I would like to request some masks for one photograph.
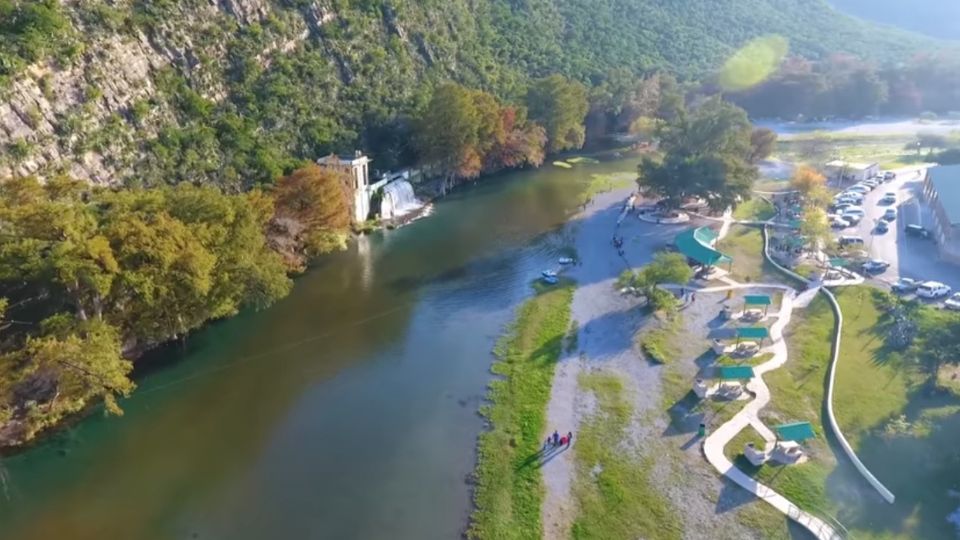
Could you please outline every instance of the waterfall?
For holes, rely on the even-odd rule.
[[[423,203],[416,198],[412,186],[408,181],[402,179],[398,179],[386,184],[383,188],[383,195],[380,208],[380,215],[382,219],[390,219],[399,218],[423,207]]]

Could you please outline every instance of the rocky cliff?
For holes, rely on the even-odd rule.
[[[25,60],[4,71],[4,48],[0,44],[0,176],[67,173],[96,183],[213,181],[233,187],[268,181],[297,161],[359,145],[373,152],[382,168],[409,159],[408,116],[423,100],[433,82],[451,78],[516,99],[528,77],[556,72],[594,81],[608,69],[672,69],[687,75],[703,75],[750,37],[774,31],[793,38],[794,52],[814,56],[836,47],[856,53],[901,57],[924,43],[912,37],[886,36],[856,21],[837,16],[820,0],[708,0],[665,2],[646,0],[561,0],[546,2],[487,0],[35,0],[66,21],[50,34],[31,37],[60,44],[59,53],[35,54],[54,49],[35,44],[29,55],[12,47]]]

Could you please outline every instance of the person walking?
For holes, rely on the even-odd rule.
[[[692,304],[695,300],[695,293],[693,292],[691,292],[691,302]]]
[[[560,440],[560,445],[563,446],[567,446],[567,440],[566,436],[562,436]]]
[[[558,445],[559,443],[559,435],[557,431],[555,431],[552,437],[553,437],[553,442],[554,446]]]
[[[566,444],[568,448],[571,445],[572,441],[572,432],[568,432],[566,439]]]

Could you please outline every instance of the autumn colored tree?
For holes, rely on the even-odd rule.
[[[447,83],[437,89],[419,121],[417,129],[417,141],[423,163],[438,168],[448,180],[473,178],[485,172],[493,172],[506,167],[516,167],[528,165],[539,166],[544,160],[545,133],[543,128],[528,121],[525,109],[509,105],[504,106],[490,94]]]
[[[352,219],[352,193],[349,175],[311,163],[295,171],[288,176],[279,179],[273,192],[275,203],[275,217],[273,223],[276,230],[284,229],[296,239],[299,248],[307,257],[311,257],[345,248]]]
[[[804,165],[797,167],[792,176],[791,181],[791,187],[805,196],[815,191],[820,188],[824,188],[826,184],[826,177],[814,168]]]
[[[532,119],[545,128],[548,141],[547,146],[548,153],[581,148],[585,140],[585,129],[584,122],[589,108],[586,87],[578,82],[567,79],[561,75],[557,74],[535,81],[528,90],[526,101]]]

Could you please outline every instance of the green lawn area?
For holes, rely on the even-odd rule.
[[[953,393],[929,395],[921,390],[922,377],[915,364],[886,349],[883,342],[886,320],[877,302],[882,293],[867,286],[841,288],[836,293],[845,319],[833,406],[842,430],[868,468],[898,497],[893,506],[881,501],[852,468],[844,454],[832,452],[826,441],[822,407],[834,320],[827,300],[819,295],[805,311],[796,311],[787,335],[790,359],[784,367],[765,376],[773,399],[761,416],[769,426],[790,421],[812,421],[819,437],[805,445],[812,460],[799,466],[753,468],[743,462],[744,469],[803,507],[838,516],[854,537],[875,539],[954,538],[954,531],[945,517],[960,505],[960,500],[949,497],[949,490],[960,490],[960,401]]]
[[[738,205],[733,213],[734,219],[741,220],[763,221],[772,218],[775,214],[775,207],[768,201],[758,197],[757,197]]]
[[[682,537],[682,526],[678,513],[664,494],[650,479],[651,459],[638,456],[629,446],[627,429],[634,412],[628,390],[619,376],[609,373],[592,372],[580,374],[579,386],[593,393],[596,399],[595,413],[582,423],[576,437],[576,475],[574,493],[579,511],[573,525],[573,539],[620,539],[643,538],[678,539]]]
[[[570,307],[574,286],[570,282],[539,292],[519,309],[513,326],[496,346],[497,360],[491,370],[500,377],[491,382],[488,394],[489,404],[482,409],[492,428],[479,436],[474,498],[476,506],[468,532],[470,538],[485,539],[489,538],[518,539],[540,538],[542,534],[540,511],[543,498],[541,471],[530,458],[540,451],[545,427],[546,406],[550,395],[555,364],[559,358],[570,323]]]
[[[717,249],[733,259],[731,274],[732,278],[742,283],[761,282],[767,277],[776,277],[776,281],[782,281],[765,260],[763,256],[763,242],[761,229],[757,227],[738,225],[732,225],[726,237],[718,243]]]

